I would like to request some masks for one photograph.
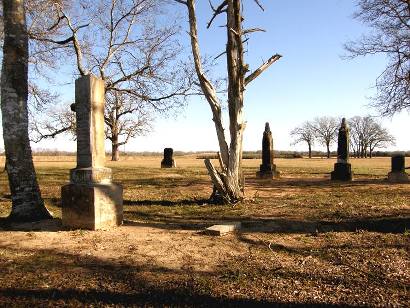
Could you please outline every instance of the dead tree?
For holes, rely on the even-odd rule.
[[[12,204],[12,210],[9,218],[18,221],[33,221],[50,218],[50,214],[46,208],[40,192],[33,163],[28,133],[28,111],[27,107],[28,91],[28,38],[27,34],[24,1],[11,0],[3,2],[4,31],[3,60],[1,78],[1,105],[3,132],[6,158],[6,166],[11,194]]]
[[[256,78],[281,56],[277,54],[273,56],[253,72],[249,73],[248,66],[244,60],[244,54],[243,41],[246,34],[261,30],[259,29],[243,29],[242,0],[225,0],[216,7],[211,6],[214,12],[208,24],[208,29],[217,16],[226,14],[226,23],[227,41],[225,53],[227,64],[228,88],[229,133],[230,139],[229,146],[224,132],[221,102],[217,95],[215,87],[206,75],[202,65],[200,49],[198,38],[196,13],[195,8],[195,0],[174,0],[187,6],[188,13],[192,53],[196,71],[202,91],[211,109],[219,145],[219,160],[220,170],[216,169],[209,159],[204,160],[214,186],[214,192],[211,197],[211,201],[218,203],[234,204],[244,199],[244,182],[242,170],[242,147],[245,124],[243,117],[244,92],[247,85]],[[259,6],[259,1],[255,1]]]

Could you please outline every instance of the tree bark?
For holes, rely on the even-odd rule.
[[[312,144],[308,143],[308,154],[309,156],[307,157],[312,158],[312,154],[311,145]]]
[[[112,153],[111,160],[114,161],[119,161],[120,156],[119,151],[119,149],[118,136],[113,135],[112,138]]]
[[[330,143],[326,143],[327,153],[327,158],[330,158]]]
[[[6,157],[6,165],[12,201],[12,209],[9,218],[16,221],[35,221],[52,217],[46,208],[40,192],[33,163],[28,133],[28,112],[27,107],[28,85],[28,39],[26,28],[24,0],[3,0],[4,28],[3,62],[1,80],[1,106],[4,144]]]
[[[112,155],[111,160],[114,161],[119,161],[120,157],[119,151],[119,147],[118,143],[112,143]]]

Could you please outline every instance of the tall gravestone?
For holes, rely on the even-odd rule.
[[[391,161],[391,172],[388,173],[388,181],[393,183],[408,182],[409,180],[408,174],[405,171],[405,156],[401,154],[396,155],[392,156]]]
[[[273,162],[274,159],[273,144],[272,134],[268,122],[265,125],[265,130],[263,134],[262,143],[262,163],[260,166],[260,170],[256,173],[257,177],[264,178],[268,178],[279,177],[280,172],[276,170],[276,166]]]
[[[72,228],[78,228],[95,230],[104,229],[122,224],[123,216],[123,209],[122,186],[112,183],[112,170],[105,167],[104,104],[104,81],[91,75],[87,75],[75,80],[75,103],[71,107],[76,113],[77,153],[77,167],[70,170],[70,183],[62,187],[62,225]]]
[[[173,149],[171,148],[165,148],[164,151],[164,157],[162,161],[161,162],[161,168],[172,168],[176,167],[176,164],[174,159],[173,158]]]
[[[346,122],[345,118],[342,119],[341,126],[339,130],[338,137],[337,160],[337,162],[334,166],[334,171],[331,172],[331,180],[347,181],[351,181],[353,178],[353,174],[351,169],[351,165],[349,162],[349,145],[350,141],[349,136],[349,129]]]

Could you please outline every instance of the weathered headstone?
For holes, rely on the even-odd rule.
[[[334,171],[331,172],[331,180],[347,181],[351,181],[353,178],[353,174],[351,169],[351,165],[349,162],[349,129],[346,122],[345,117],[342,120],[341,126],[339,130],[338,137],[337,159],[337,163],[334,166]]]
[[[388,181],[391,182],[397,183],[398,182],[408,182],[409,178],[406,172],[405,171],[405,156],[401,154],[396,155],[392,156],[391,161],[391,172],[388,173]]]
[[[164,151],[164,157],[162,161],[161,162],[161,168],[171,168],[176,167],[176,164],[173,158],[173,149],[171,148],[165,148]]]
[[[77,167],[70,170],[70,183],[62,187],[62,222],[64,226],[75,228],[92,229],[90,230],[103,229],[122,224],[123,216],[123,209],[122,186],[112,183],[112,170],[105,167],[104,105],[104,98],[105,94],[103,81],[91,75],[87,75],[75,80],[75,104],[71,107],[76,113],[77,151]]]
[[[263,134],[262,143],[262,163],[260,166],[260,171],[256,172],[257,177],[264,178],[268,178],[279,177],[280,172],[276,170],[276,166],[273,162],[274,157],[273,146],[273,142],[272,135],[268,121],[265,125],[265,130]]]

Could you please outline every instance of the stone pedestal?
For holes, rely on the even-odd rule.
[[[279,178],[280,177],[280,173],[277,169],[276,171],[276,166],[275,164],[271,165],[262,165],[264,164],[260,165],[260,172],[259,170],[256,174],[257,177],[267,179]]]
[[[103,167],[105,163],[104,132],[104,81],[89,75],[77,79],[75,84],[76,90],[76,102],[71,108],[76,112],[77,146],[77,167],[70,171],[70,183],[62,187],[62,225],[71,228],[92,229],[90,230],[105,229],[122,224],[123,216],[122,186],[112,183],[112,172],[110,168]]]
[[[176,164],[174,159],[173,158],[173,149],[171,148],[165,148],[164,151],[164,157],[162,161],[161,162],[161,168],[172,168],[176,167]]]
[[[345,181],[349,181],[353,180],[353,173],[351,169],[351,164],[349,163],[336,163],[334,166],[334,171],[331,172],[331,180]]]
[[[88,185],[71,183],[62,187],[62,218],[63,225],[72,228],[88,229],[92,230],[105,229],[117,226],[122,224],[123,217],[122,192],[122,186],[115,184],[96,184]]]

